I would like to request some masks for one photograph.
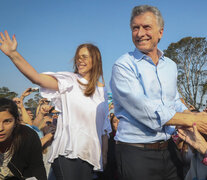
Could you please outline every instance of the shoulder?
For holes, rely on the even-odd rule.
[[[169,65],[176,68],[177,66],[177,64],[171,59],[165,56],[164,55],[164,59],[167,64],[168,62],[168,66]]]
[[[23,144],[27,143],[29,143],[27,142],[32,143],[31,140],[37,140],[38,142],[39,138],[39,137],[37,133],[31,128],[25,125],[19,125],[18,129],[18,133],[19,133],[22,139]]]
[[[115,61],[114,65],[119,65],[129,63],[133,58],[133,52],[129,52],[127,53],[126,53],[121,56]]]
[[[106,86],[102,83],[98,81],[97,86],[99,87],[103,87]]]

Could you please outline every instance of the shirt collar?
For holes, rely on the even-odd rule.
[[[144,59],[144,60],[148,60],[150,58],[151,60],[151,58],[140,51],[136,48],[135,48],[134,52],[134,56],[138,62],[139,61],[140,61]],[[159,59],[164,61],[165,59],[164,58],[164,54],[160,49],[156,49],[158,50],[158,53]]]

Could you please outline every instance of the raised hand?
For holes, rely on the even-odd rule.
[[[23,98],[30,95],[33,91],[32,92],[32,88],[28,88],[22,93],[21,97]]]
[[[13,53],[11,52],[15,52],[17,48],[17,42],[14,34],[12,37],[12,40],[10,37],[7,31],[5,31],[5,36],[1,31],[0,34],[0,49],[5,55],[9,56]]]

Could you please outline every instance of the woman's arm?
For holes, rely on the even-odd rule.
[[[178,129],[178,133],[179,137],[185,141],[189,144],[199,152],[202,154],[205,154],[207,151],[207,143],[203,136],[201,135],[197,129],[196,125],[194,123],[193,128],[182,129]]]
[[[31,82],[45,88],[56,90],[58,90],[58,85],[57,81],[54,77],[47,75],[40,74],[23,58],[17,51],[17,42],[15,37],[13,34],[12,40],[9,36],[7,31],[5,31],[5,36],[1,31],[0,34],[1,38],[0,39],[0,50],[11,59],[14,64],[24,76],[28,78]]]
[[[47,134],[39,140],[41,140],[42,148],[47,142],[51,141],[54,135],[51,133],[49,133]]]
[[[31,88],[27,88],[22,94],[20,98],[20,107],[22,115],[22,119],[23,123],[25,123],[31,125],[32,125],[32,120],[26,110],[24,106],[24,103],[23,102],[25,97],[31,94],[32,93]]]

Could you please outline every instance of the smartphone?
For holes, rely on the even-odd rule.
[[[39,88],[38,87],[34,87],[33,89],[32,87],[30,91],[35,92],[39,92]]]

